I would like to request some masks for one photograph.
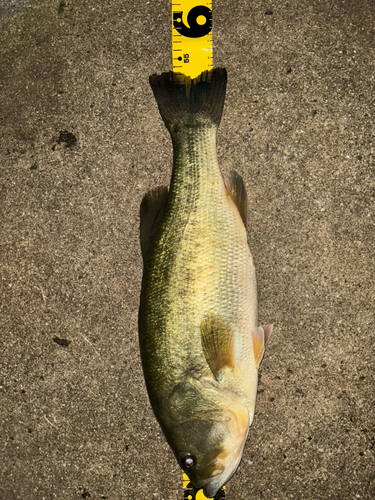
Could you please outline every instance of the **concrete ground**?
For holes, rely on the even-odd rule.
[[[150,409],[142,374],[137,337],[137,318],[142,268],[138,234],[140,201],[147,189],[170,182],[172,144],[161,120],[148,83],[148,75],[170,69],[170,1],[131,0],[33,0],[19,3],[2,1],[0,11],[0,206],[1,217],[0,366],[1,403],[0,500],[81,499],[106,500],[181,500],[181,473]],[[249,195],[250,223],[249,240],[257,265],[261,324],[273,322],[275,329],[262,364],[257,409],[240,468],[228,485],[227,500],[369,500],[375,498],[374,321],[374,145],[375,5],[372,0],[214,1],[214,62],[228,69],[228,93],[218,140],[218,155],[223,171],[235,169],[243,176]]]

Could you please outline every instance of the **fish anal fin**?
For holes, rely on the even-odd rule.
[[[168,195],[168,189],[165,185],[154,189],[146,193],[141,203],[140,210],[140,241],[143,260],[144,260],[151,235],[157,221],[159,220],[166,203]]]
[[[238,210],[246,229],[248,228],[248,201],[246,189],[242,177],[238,173],[234,171],[230,171],[225,177],[224,181],[227,193],[235,204]]]
[[[268,340],[272,333],[273,325],[268,325],[264,327],[258,327],[254,329],[251,333],[253,344],[254,358],[256,363],[257,369],[258,369],[264,354],[266,344]]]
[[[215,378],[218,379],[221,372],[226,369],[233,369],[238,359],[239,350],[236,344],[233,328],[219,317],[214,315],[209,315],[204,318],[201,323],[201,338],[203,351],[207,362]]]

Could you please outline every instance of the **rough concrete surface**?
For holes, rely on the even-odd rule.
[[[80,0],[34,0],[18,3],[2,1],[0,12],[0,155],[1,341],[0,380],[1,390],[0,499],[181,500],[181,473],[150,409],[143,379],[137,339],[137,319],[142,267],[138,233],[140,201],[147,189],[169,183],[172,157],[171,141],[160,117],[148,83],[148,75],[170,69],[170,1]],[[223,171],[235,169],[243,176],[249,195],[250,223],[249,240],[257,265],[261,323],[276,325],[262,365],[256,414],[240,467],[228,486],[227,500],[369,500],[375,498],[374,321],[374,157],[375,3],[371,0],[274,0],[235,1],[214,1],[214,61],[228,70],[228,93],[218,139],[218,156]]]

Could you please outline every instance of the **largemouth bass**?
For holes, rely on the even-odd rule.
[[[253,258],[247,243],[247,195],[242,178],[234,171],[223,181],[216,155],[216,135],[223,109],[226,89],[226,69],[216,69],[205,73],[193,81],[186,79],[185,85],[174,84],[172,72],[150,77],[150,83],[162,117],[172,138],[174,157],[170,187],[158,188],[146,194],[141,205],[141,246],[144,264],[139,317],[139,339],[143,369],[149,398],[155,415],[178,462],[196,488],[202,488],[206,497],[212,498],[234,473],[240,461],[248,432],[254,416],[259,364],[273,326],[259,327],[255,270]]]

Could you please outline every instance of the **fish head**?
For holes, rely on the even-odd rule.
[[[248,409],[239,401],[232,400],[226,402],[224,407],[215,406],[209,410],[197,412],[189,418],[170,428],[167,437],[169,443],[181,467],[187,475],[195,488],[199,489],[203,488],[204,493],[207,498],[213,498],[223,485],[229,480],[236,470],[240,462],[248,431],[250,421]]]

